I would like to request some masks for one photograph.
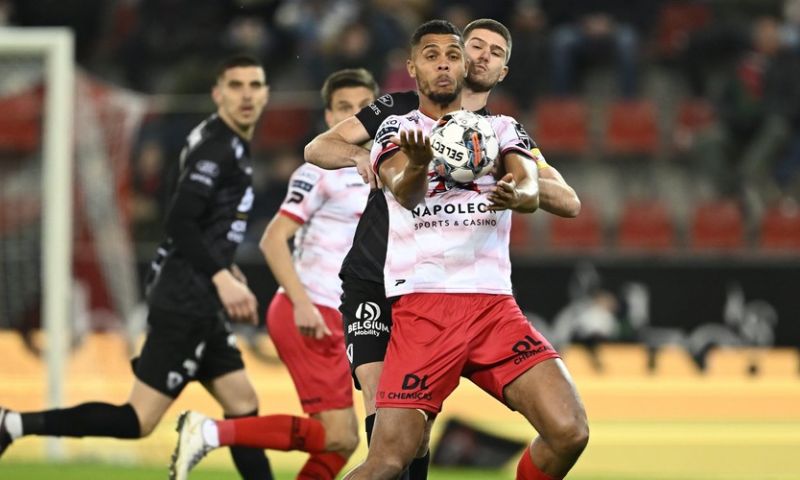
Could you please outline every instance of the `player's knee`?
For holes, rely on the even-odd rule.
[[[579,455],[584,450],[588,443],[589,437],[589,429],[588,424],[584,417],[577,417],[570,420],[562,421],[550,434],[546,440],[553,450],[560,456],[568,456],[573,457]]]
[[[357,422],[353,421],[346,425],[341,422],[323,422],[326,433],[326,439],[325,446],[326,450],[338,452],[349,457],[357,448],[360,442],[357,426]]]
[[[147,437],[152,433],[159,422],[160,418],[144,417],[139,416],[139,438],[143,438]]]

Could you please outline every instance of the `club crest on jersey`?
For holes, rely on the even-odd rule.
[[[385,94],[377,99],[377,103],[378,102],[382,104],[388,108],[391,108],[394,104],[394,98],[389,94]]]

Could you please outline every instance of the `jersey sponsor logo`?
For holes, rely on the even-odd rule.
[[[430,386],[427,384],[429,376],[428,375],[424,375],[420,377],[414,374],[405,374],[402,384],[402,389],[405,390],[427,390]]]
[[[206,175],[201,174],[196,172],[194,172],[189,175],[189,180],[206,185],[206,186],[213,187],[213,179]]]
[[[356,317],[361,320],[370,320],[374,321],[379,319],[381,315],[381,310],[378,304],[374,302],[361,302],[357,308]]]
[[[355,315],[358,320],[347,325],[347,335],[363,336],[366,335],[378,337],[384,334],[390,334],[391,329],[390,326],[380,320],[381,312],[380,308],[375,302],[361,302],[357,308]],[[348,348],[352,354],[351,344]]]
[[[382,104],[388,108],[391,108],[394,104],[394,99],[392,95],[390,94],[385,94],[383,95],[377,99],[377,103],[378,102]]]
[[[547,345],[542,342],[535,339],[529,335],[526,335],[523,339],[515,343],[511,350],[516,354],[513,364],[518,365],[527,359],[544,352],[550,349]]]
[[[179,372],[170,371],[167,376],[167,380],[166,383],[168,390],[174,390],[180,386],[181,386],[184,381],[183,377]]]
[[[425,206],[417,206],[411,211],[413,219],[414,218],[437,215],[441,213],[448,214],[459,214],[490,213],[494,213],[489,210],[489,204],[481,202],[482,203],[454,203],[436,204],[431,207]]]
[[[313,183],[298,179],[296,179],[291,182],[291,188],[301,190],[306,192],[310,192],[314,187],[314,183]]]
[[[290,191],[286,200],[286,203],[301,203],[305,196],[301,193],[296,191]]]
[[[406,279],[398,279],[396,280],[395,281],[395,286],[398,286],[402,284],[406,283]]]
[[[212,161],[208,160],[201,160],[196,163],[195,169],[199,172],[210,177],[217,177],[220,172],[218,164]]]

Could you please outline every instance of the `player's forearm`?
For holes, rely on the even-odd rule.
[[[333,132],[329,131],[319,135],[306,145],[304,151],[304,157],[306,161],[322,168],[331,170],[355,166],[359,158],[369,158],[369,151],[358,145],[353,145],[347,142],[345,138]]]
[[[581,204],[576,192],[570,186],[557,182],[556,180],[539,178],[539,197],[540,207],[544,210],[548,212],[559,216],[572,218],[577,216],[580,212]]]
[[[392,177],[391,176],[390,183],[386,184],[397,200],[403,207],[410,210],[414,209],[423,199],[427,190],[428,178],[428,166],[415,165],[408,161],[405,167]]]
[[[272,234],[268,230],[260,242],[259,246],[273,275],[280,286],[282,286],[293,304],[304,303],[310,303],[310,299],[295,269],[291,253],[287,245],[287,238],[284,236]]]

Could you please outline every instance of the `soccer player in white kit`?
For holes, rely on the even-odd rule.
[[[389,240],[384,271],[386,295],[398,298],[393,307],[393,328],[376,399],[378,414],[367,460],[345,478],[352,479],[395,479],[421,448],[427,423],[440,411],[443,400],[456,388],[460,375],[468,378],[509,407],[520,411],[541,434],[522,455],[516,478],[538,480],[563,479],[589,441],[585,413],[566,370],[554,349],[528,322],[512,297],[508,248],[511,210],[526,213],[536,211],[539,202],[536,169],[532,156],[516,134],[516,122],[508,116],[489,117],[501,144],[500,170],[506,173],[498,181],[487,175],[470,184],[443,189],[430,163],[433,157],[428,136],[439,116],[460,107],[460,93],[465,73],[464,47],[458,30],[447,22],[433,21],[422,25],[412,37],[412,56],[408,63],[409,72],[417,81],[421,108],[407,115],[388,117],[379,130],[371,153],[374,169],[385,185],[389,214]]]

